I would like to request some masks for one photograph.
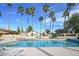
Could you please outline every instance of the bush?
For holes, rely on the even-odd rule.
[[[52,34],[52,36],[51,34],[49,38],[56,38],[57,36],[57,34]]]
[[[26,32],[29,32],[33,30],[32,26],[29,26],[26,30]]]

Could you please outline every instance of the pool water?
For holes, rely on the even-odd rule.
[[[0,47],[79,47],[79,44],[66,41],[62,40],[64,41],[59,41],[55,40],[57,41],[53,40],[46,40],[48,41],[42,40],[44,41],[38,40],[40,41],[20,41],[10,42],[2,44],[0,44]]]

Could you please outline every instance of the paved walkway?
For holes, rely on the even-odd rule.
[[[74,47],[76,48],[72,47],[68,48],[56,47],[44,47],[36,48],[32,47],[28,47],[26,48],[0,48],[0,56],[79,56],[79,47]]]

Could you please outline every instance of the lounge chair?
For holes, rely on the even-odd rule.
[[[5,56],[5,52],[6,48],[0,48],[0,56]]]

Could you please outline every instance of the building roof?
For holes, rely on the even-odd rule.
[[[9,33],[10,31],[5,29],[1,29],[0,27],[0,33]]]

